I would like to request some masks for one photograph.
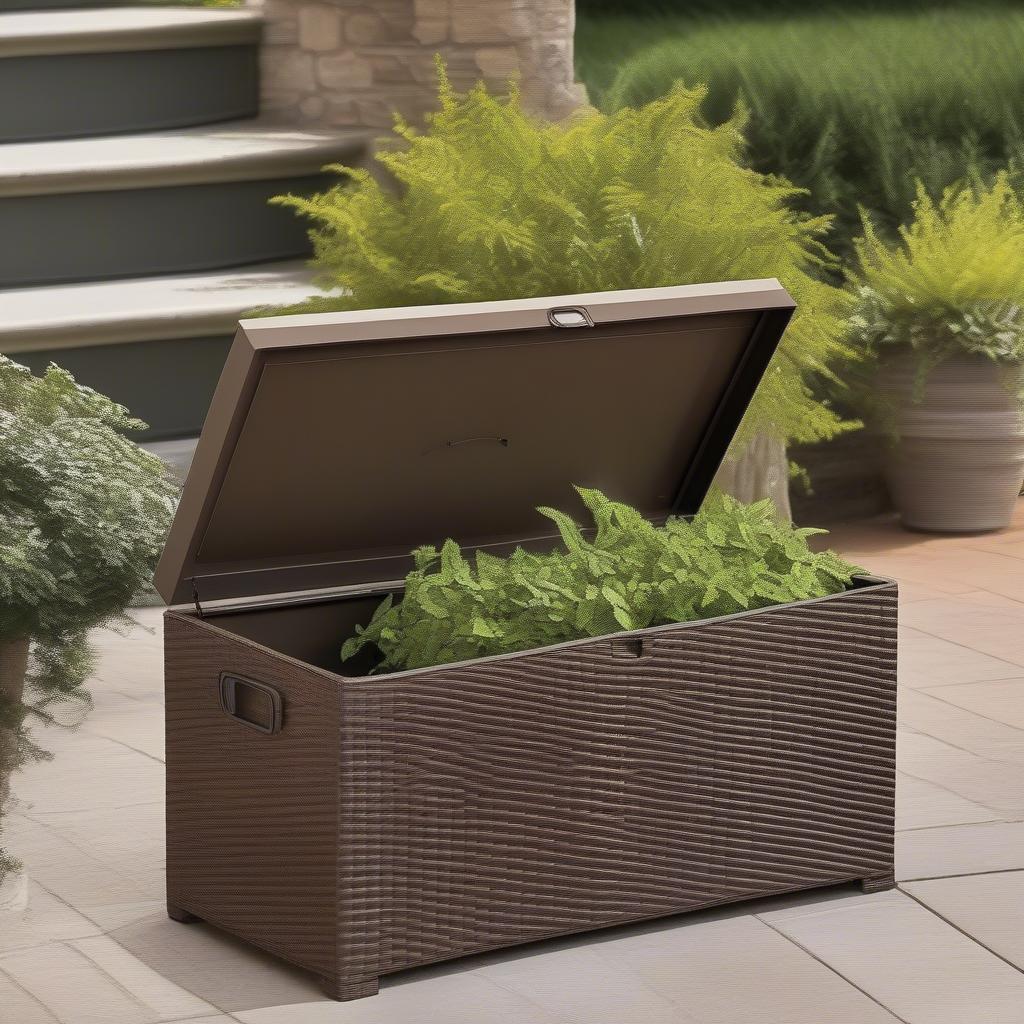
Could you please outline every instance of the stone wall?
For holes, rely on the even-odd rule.
[[[559,120],[585,101],[585,92],[573,79],[574,0],[251,0],[267,19],[262,53],[263,109],[268,116],[296,124],[342,127],[389,128],[395,111],[415,122],[436,105],[435,53],[443,57],[455,87],[462,90],[482,80],[496,92],[505,91],[510,78],[518,80],[525,105],[535,113]]]

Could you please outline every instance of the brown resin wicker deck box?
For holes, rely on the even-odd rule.
[[[842,595],[451,665],[376,676],[339,660],[340,644],[407,572],[411,548],[453,536],[469,550],[553,545],[534,506],[571,507],[573,484],[598,487],[656,519],[695,512],[793,310],[792,299],[772,280],[525,300],[243,321],[212,404],[156,581],[172,608],[166,613],[167,875],[169,914],[180,922],[199,918],[315,973],[336,999],[370,995],[385,973],[483,950],[740,900],[852,880],[874,890],[893,885],[896,586],[867,576]]]

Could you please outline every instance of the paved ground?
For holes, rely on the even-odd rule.
[[[22,774],[16,790],[24,803],[11,822],[9,842],[31,871],[28,911],[0,919],[0,1020],[5,1024],[136,1024],[177,1021],[259,1024],[666,1024],[679,1021],[706,1024],[1024,1024],[1024,505],[1014,530],[995,536],[950,540],[905,534],[886,521],[837,530],[836,545],[874,571],[898,577],[902,590],[897,890],[872,896],[841,888],[553,942],[387,978],[379,997],[340,1005],[326,1001],[309,978],[205,927],[175,925],[164,918],[162,884],[162,744],[159,612],[150,608],[135,613],[143,626],[124,639],[105,635],[94,713],[77,732],[44,736],[57,757]]]

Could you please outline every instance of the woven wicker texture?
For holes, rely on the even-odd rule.
[[[167,750],[167,901],[308,968],[333,977],[337,972],[335,907],[337,850],[338,680],[186,617],[168,613],[165,617],[165,670]],[[224,670],[272,683],[285,698],[285,729],[268,737],[231,719],[220,706],[219,677]]]
[[[847,879],[886,877],[892,874],[896,671],[896,588],[892,585],[815,602],[646,633],[642,657],[608,640],[407,676],[347,681],[342,710],[340,931],[343,974],[362,976],[546,936]]]
[[[381,973],[489,948],[782,891],[862,877],[876,888],[890,884],[892,868],[895,726],[896,587],[888,584],[808,603],[650,631],[626,640],[604,639],[465,665],[392,676],[342,680],[188,615],[166,615],[168,898],[175,911],[186,910],[325,977],[330,993],[345,999],[374,992]],[[284,729],[271,737],[233,721],[220,706],[217,681],[225,671],[270,683],[284,699]]]

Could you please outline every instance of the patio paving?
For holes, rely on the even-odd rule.
[[[15,787],[21,804],[10,820],[7,842],[29,867],[30,897],[26,910],[0,917],[0,1020],[5,1024],[145,1024],[188,1020],[193,1024],[653,1024],[882,1024],[1024,1024],[1024,586],[1024,502],[1011,530],[991,536],[943,538],[905,533],[888,519],[837,528],[832,543],[855,561],[901,582],[900,718],[897,826],[897,890],[865,896],[853,887],[839,887],[522,947],[386,977],[378,997],[342,1004],[327,1001],[309,976],[202,925],[178,926],[164,916],[160,609],[137,609],[138,628],[125,638],[103,633],[93,714],[73,733],[49,729],[41,739],[57,756],[21,773]]]

